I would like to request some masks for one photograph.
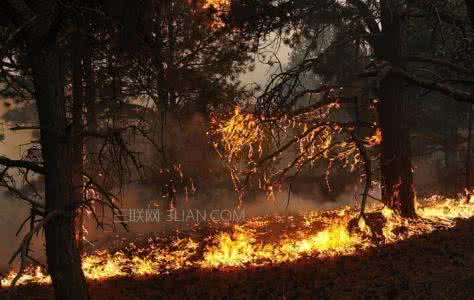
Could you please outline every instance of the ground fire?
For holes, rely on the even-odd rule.
[[[146,241],[130,242],[125,248],[112,251],[107,249],[84,255],[82,265],[87,280],[103,280],[118,277],[128,277],[157,276],[184,269],[190,270],[198,268],[217,269],[224,271],[231,271],[237,268],[249,268],[271,264],[281,264],[303,259],[347,255],[357,255],[369,248],[384,244],[390,244],[419,235],[428,234],[434,230],[455,226],[457,219],[466,219],[474,216],[474,194],[467,194],[469,202],[464,195],[459,199],[448,199],[438,196],[433,196],[420,202],[417,210],[419,219],[409,221],[402,219],[387,207],[372,207],[367,213],[367,220],[357,218],[357,211],[350,207],[327,211],[315,211],[300,215],[282,216],[265,216],[253,218],[239,224],[213,224],[209,227],[197,226],[190,232],[175,232],[175,238],[165,237],[151,237]],[[30,267],[17,284],[50,284],[50,278],[41,267]],[[9,286],[16,274],[13,270],[1,281],[3,286]]]
[[[0,238],[0,299],[64,300],[199,299],[419,299],[472,298],[474,269],[474,145],[474,0],[116,0],[110,1],[0,0]]]

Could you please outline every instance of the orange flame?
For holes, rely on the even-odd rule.
[[[306,214],[285,217],[279,216],[260,217],[247,220],[241,224],[228,227],[224,224],[220,224],[216,233],[197,237],[195,232],[189,237],[177,238],[168,242],[158,239],[149,241],[147,246],[139,247],[132,243],[124,249],[113,252],[108,250],[100,251],[84,256],[81,263],[87,280],[104,280],[109,278],[129,276],[139,277],[152,275],[156,276],[173,271],[191,268],[241,268],[290,262],[309,256],[318,257],[327,257],[341,255],[356,255],[365,249],[377,246],[372,239],[372,227],[363,219],[359,219],[355,229],[350,225],[352,220],[357,219],[358,212],[350,207],[337,210],[322,212],[310,212]],[[470,218],[474,216],[474,203],[465,201],[464,195],[461,199],[446,199],[439,196],[434,196],[419,203],[417,211],[420,218],[409,221],[400,217],[393,211],[385,207],[373,207],[366,214],[379,213],[385,220],[382,228],[383,242],[394,243],[417,235],[430,233],[436,228],[449,228],[454,226],[459,218]],[[17,283],[21,285],[30,283],[43,284],[50,284],[50,277],[39,267],[30,267]],[[17,273],[13,271],[0,281],[2,286],[9,286]],[[474,195],[472,191],[468,196],[472,199]]]

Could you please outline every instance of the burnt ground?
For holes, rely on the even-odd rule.
[[[138,279],[126,278],[110,280],[99,283],[90,283],[90,293],[93,299],[101,300],[156,299],[319,299],[332,298],[336,299],[369,298],[408,299],[474,299],[474,219],[460,220],[455,228],[438,231],[394,244],[373,249],[361,255],[322,259],[309,258],[290,264],[257,268],[244,270],[214,271],[191,270],[156,278]],[[52,299],[52,290],[48,287],[36,286],[18,287],[15,299]],[[0,296],[5,295],[5,291],[0,291]]]

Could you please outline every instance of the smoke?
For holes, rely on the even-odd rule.
[[[24,202],[14,199],[9,198],[4,192],[1,195],[2,200],[0,203],[0,236],[2,237],[2,241],[0,244],[0,273],[9,270],[8,261],[20,244],[22,235],[16,236],[16,232],[22,221],[26,219],[29,213],[29,208]],[[33,245],[34,252],[38,252],[41,242],[38,242]]]
[[[209,125],[206,117],[197,112],[189,116],[179,118],[169,115],[166,124],[164,140],[168,165],[164,164],[161,155],[153,148],[149,148],[144,144],[138,143],[135,150],[144,154],[147,165],[155,170],[145,183],[137,183],[125,186],[121,194],[124,221],[129,231],[125,231],[117,216],[113,218],[110,212],[105,212],[104,220],[110,225],[103,229],[97,227],[92,217],[86,218],[88,249],[107,247],[123,239],[127,240],[142,239],[150,235],[168,234],[177,230],[189,230],[198,222],[203,222],[201,217],[198,221],[196,215],[209,217],[213,213],[227,216],[234,214],[248,218],[264,215],[278,215],[304,213],[309,211],[331,209],[352,204],[360,200],[361,184],[357,182],[357,173],[342,177],[335,174],[332,179],[336,192],[329,195],[325,188],[324,170],[313,170],[303,179],[296,178],[288,198],[288,186],[283,186],[275,195],[274,199],[269,200],[263,192],[257,192],[252,200],[246,199],[243,203],[239,203],[238,196],[233,187],[229,172],[213,148],[206,133]],[[186,221],[176,216],[185,214],[192,215]],[[169,197],[169,187],[172,183],[174,192],[173,197]],[[173,219],[169,221],[170,213],[174,213]],[[159,220],[154,216],[159,211]],[[162,170],[167,168],[172,170],[168,172]],[[170,212],[171,204],[175,210]]]
[[[25,232],[30,228],[27,224],[24,230],[17,235],[16,234],[21,224],[28,216],[30,212],[30,206],[25,202],[11,196],[4,190],[0,190],[0,235],[2,238],[0,245],[0,272],[5,272],[10,268],[8,262],[16,249],[17,249]],[[13,131],[9,130],[6,124],[2,124],[1,130],[4,138],[0,145],[0,153],[4,156],[13,159],[20,159],[25,151],[29,148],[32,137],[31,131]],[[31,245],[32,250],[31,255],[36,258],[42,259],[44,256],[43,238],[40,234]]]
[[[119,248],[130,241],[145,241],[149,236],[169,235],[179,231],[188,231],[194,229],[197,224],[211,224],[215,222],[237,223],[256,216],[273,215],[279,215],[303,213],[311,211],[332,209],[354,204],[356,194],[360,192],[358,186],[353,186],[347,189],[348,193],[340,194],[337,201],[327,201],[322,194],[318,194],[304,196],[291,194],[288,202],[288,191],[277,192],[273,200],[267,199],[264,194],[258,195],[254,201],[245,203],[240,208],[236,193],[231,189],[222,189],[199,191],[191,198],[180,196],[176,198],[175,206],[172,210],[168,207],[163,205],[164,201],[159,197],[153,198],[150,190],[142,186],[130,186],[124,191],[123,216],[129,231],[124,230],[120,223],[115,223],[115,231],[108,227],[104,230],[97,228],[93,219],[86,219],[86,225],[88,232],[86,237],[89,242],[86,246],[87,250],[110,248]],[[109,222],[113,222],[111,214],[107,214],[106,218]],[[159,214],[158,218],[153,214]]]
[[[176,193],[173,205],[177,214],[189,213],[209,216],[213,213],[221,219],[235,214],[248,218],[264,215],[305,213],[314,210],[329,209],[350,204],[359,199],[360,185],[352,180],[338,180],[344,183],[337,187],[338,193],[331,198],[320,188],[326,184],[320,174],[310,180],[295,183],[288,198],[288,186],[276,192],[273,200],[267,199],[263,193],[257,194],[252,201],[247,201],[239,208],[238,196],[233,188],[228,171],[214,150],[207,136],[208,120],[205,116],[197,113],[184,118],[168,117],[164,140],[170,165],[166,166],[155,148],[143,143],[136,143],[136,151],[143,153],[142,159],[157,172],[148,174],[147,182],[125,185],[119,194],[123,210],[122,216],[129,231],[126,231],[116,216],[106,209],[96,205],[96,213],[105,226],[100,228],[91,214],[86,214],[84,226],[86,230],[84,248],[88,252],[98,248],[114,248],[118,244],[138,239],[145,240],[147,236],[166,234],[180,230],[191,230],[198,220],[193,219],[184,221],[182,217],[169,220],[170,212],[166,186],[170,184],[170,179],[174,181]],[[1,269],[8,269],[7,261],[21,241],[14,235],[19,225],[27,216],[29,212],[28,206],[17,200],[4,200],[0,207],[4,216],[8,216],[0,230],[5,241],[0,245]],[[22,140],[17,138],[7,139],[10,143],[7,153],[14,157],[19,155],[18,144],[27,142],[32,137],[25,135]],[[44,240],[41,234],[34,242],[32,256],[44,262]],[[160,219],[152,218],[147,220],[145,214],[160,211]],[[173,169],[171,175],[160,171],[163,167]],[[133,215],[136,219],[138,214],[143,214],[144,219],[130,220]],[[178,170],[173,168],[179,166]]]

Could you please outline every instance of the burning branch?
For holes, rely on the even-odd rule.
[[[307,166],[311,167],[323,159],[328,160],[331,166],[333,161],[340,161],[353,172],[361,161],[365,166],[366,180],[366,186],[363,196],[363,206],[364,208],[371,186],[372,176],[369,155],[365,149],[366,145],[371,148],[381,141],[376,135],[363,141],[355,136],[355,128],[360,127],[374,128],[374,124],[367,124],[360,122],[353,122],[343,123],[331,120],[331,112],[339,108],[338,103],[318,103],[309,108],[302,109],[293,113],[283,114],[279,113],[262,115],[242,111],[241,107],[236,107],[234,111],[230,116],[214,119],[214,126],[211,132],[216,141],[215,148],[228,165],[234,184],[235,189],[239,194],[241,201],[250,183],[250,176],[258,176],[259,187],[271,195],[286,179],[295,177]],[[283,164],[286,159],[290,159],[286,165]],[[279,136],[278,141],[273,136]]]

